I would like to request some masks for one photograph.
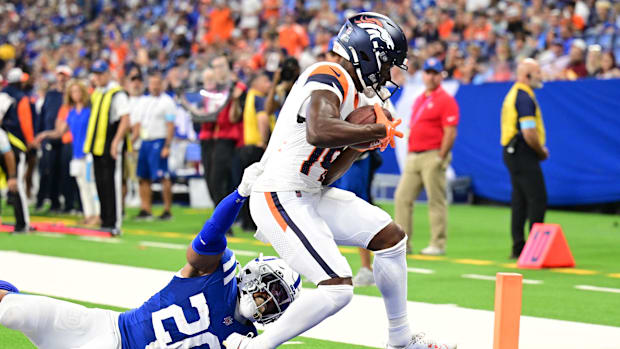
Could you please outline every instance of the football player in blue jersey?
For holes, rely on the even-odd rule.
[[[240,187],[221,201],[187,250],[187,263],[172,279],[169,284],[138,308],[123,313],[93,308],[42,296],[22,294],[8,282],[0,281],[0,325],[21,331],[38,347],[46,349],[89,348],[198,348],[221,349],[223,340],[233,333],[256,336],[256,329],[252,322],[268,323],[276,320],[299,294],[301,287],[301,277],[278,258],[261,256],[251,261],[235,275],[237,263],[233,251],[227,248],[225,234],[233,223],[250,192],[252,184],[261,171],[258,163],[246,169]]]

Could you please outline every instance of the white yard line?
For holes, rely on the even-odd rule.
[[[12,282],[21,290],[100,304],[129,308],[138,306],[168,283],[174,272],[22,253],[16,252],[0,251],[0,279]],[[494,313],[490,311],[468,309],[450,305],[438,305],[415,302],[408,302],[408,312],[414,332],[423,331],[433,336],[458,343],[460,349],[491,349],[493,342]],[[348,306],[316,327],[302,334],[307,337],[381,348],[387,336],[387,322],[382,298],[356,295]],[[620,336],[620,328],[614,327],[522,316],[521,327],[520,349],[560,348],[565,349],[617,349]],[[304,289],[302,294],[315,292],[315,289]],[[182,258],[179,262],[179,268],[185,263]]]
[[[140,241],[138,245],[146,247],[163,248],[171,249],[184,250],[188,248],[188,244],[165,243],[161,242],[145,241]],[[233,252],[237,255],[241,256],[258,257],[258,252],[253,251],[241,250],[233,249]]]
[[[493,276],[476,274],[464,274],[460,277],[471,279],[480,280],[495,281],[497,277]],[[541,284],[544,282],[541,280],[540,280],[523,279],[523,284],[532,284],[534,285]]]
[[[82,240],[95,242],[108,243],[115,244],[120,243],[123,241],[118,238],[106,238],[91,236],[79,236],[79,239]]]
[[[428,274],[432,274],[436,272],[435,271],[430,269],[418,268],[414,268],[410,267],[406,270],[410,273]]]
[[[601,292],[616,293],[620,293],[620,289],[603,287],[594,286],[586,285],[576,285],[575,288],[580,290],[595,291]]]

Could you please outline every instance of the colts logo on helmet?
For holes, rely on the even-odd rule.
[[[381,21],[375,18],[362,17],[362,18],[354,21],[361,28],[365,29],[369,35],[371,40],[379,39],[383,41],[386,45],[388,49],[394,49],[395,47],[394,43],[391,37],[381,22]]]

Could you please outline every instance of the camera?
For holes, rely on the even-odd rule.
[[[280,80],[285,82],[292,81],[296,80],[300,73],[300,69],[299,64],[296,58],[292,57],[286,57],[282,62],[280,66],[281,71]]]

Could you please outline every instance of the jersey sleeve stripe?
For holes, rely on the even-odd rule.
[[[328,75],[334,77],[339,83],[342,89],[343,95],[343,101],[346,96],[348,92],[348,82],[344,71],[340,67],[326,64],[319,66],[311,72],[309,76],[308,81],[315,75]]]
[[[236,265],[236,259],[234,254],[233,253],[228,261],[227,261],[223,264],[223,268],[224,272],[225,272],[232,268]]]
[[[309,77],[305,83],[312,82],[312,81],[322,83],[328,85],[337,87],[338,89],[341,93],[344,99],[346,96],[346,94],[344,89],[340,81],[334,76],[326,74],[315,74],[310,76]]]
[[[231,272],[230,274],[223,279],[224,285],[226,285],[232,281],[232,280],[235,276],[235,273]]]

